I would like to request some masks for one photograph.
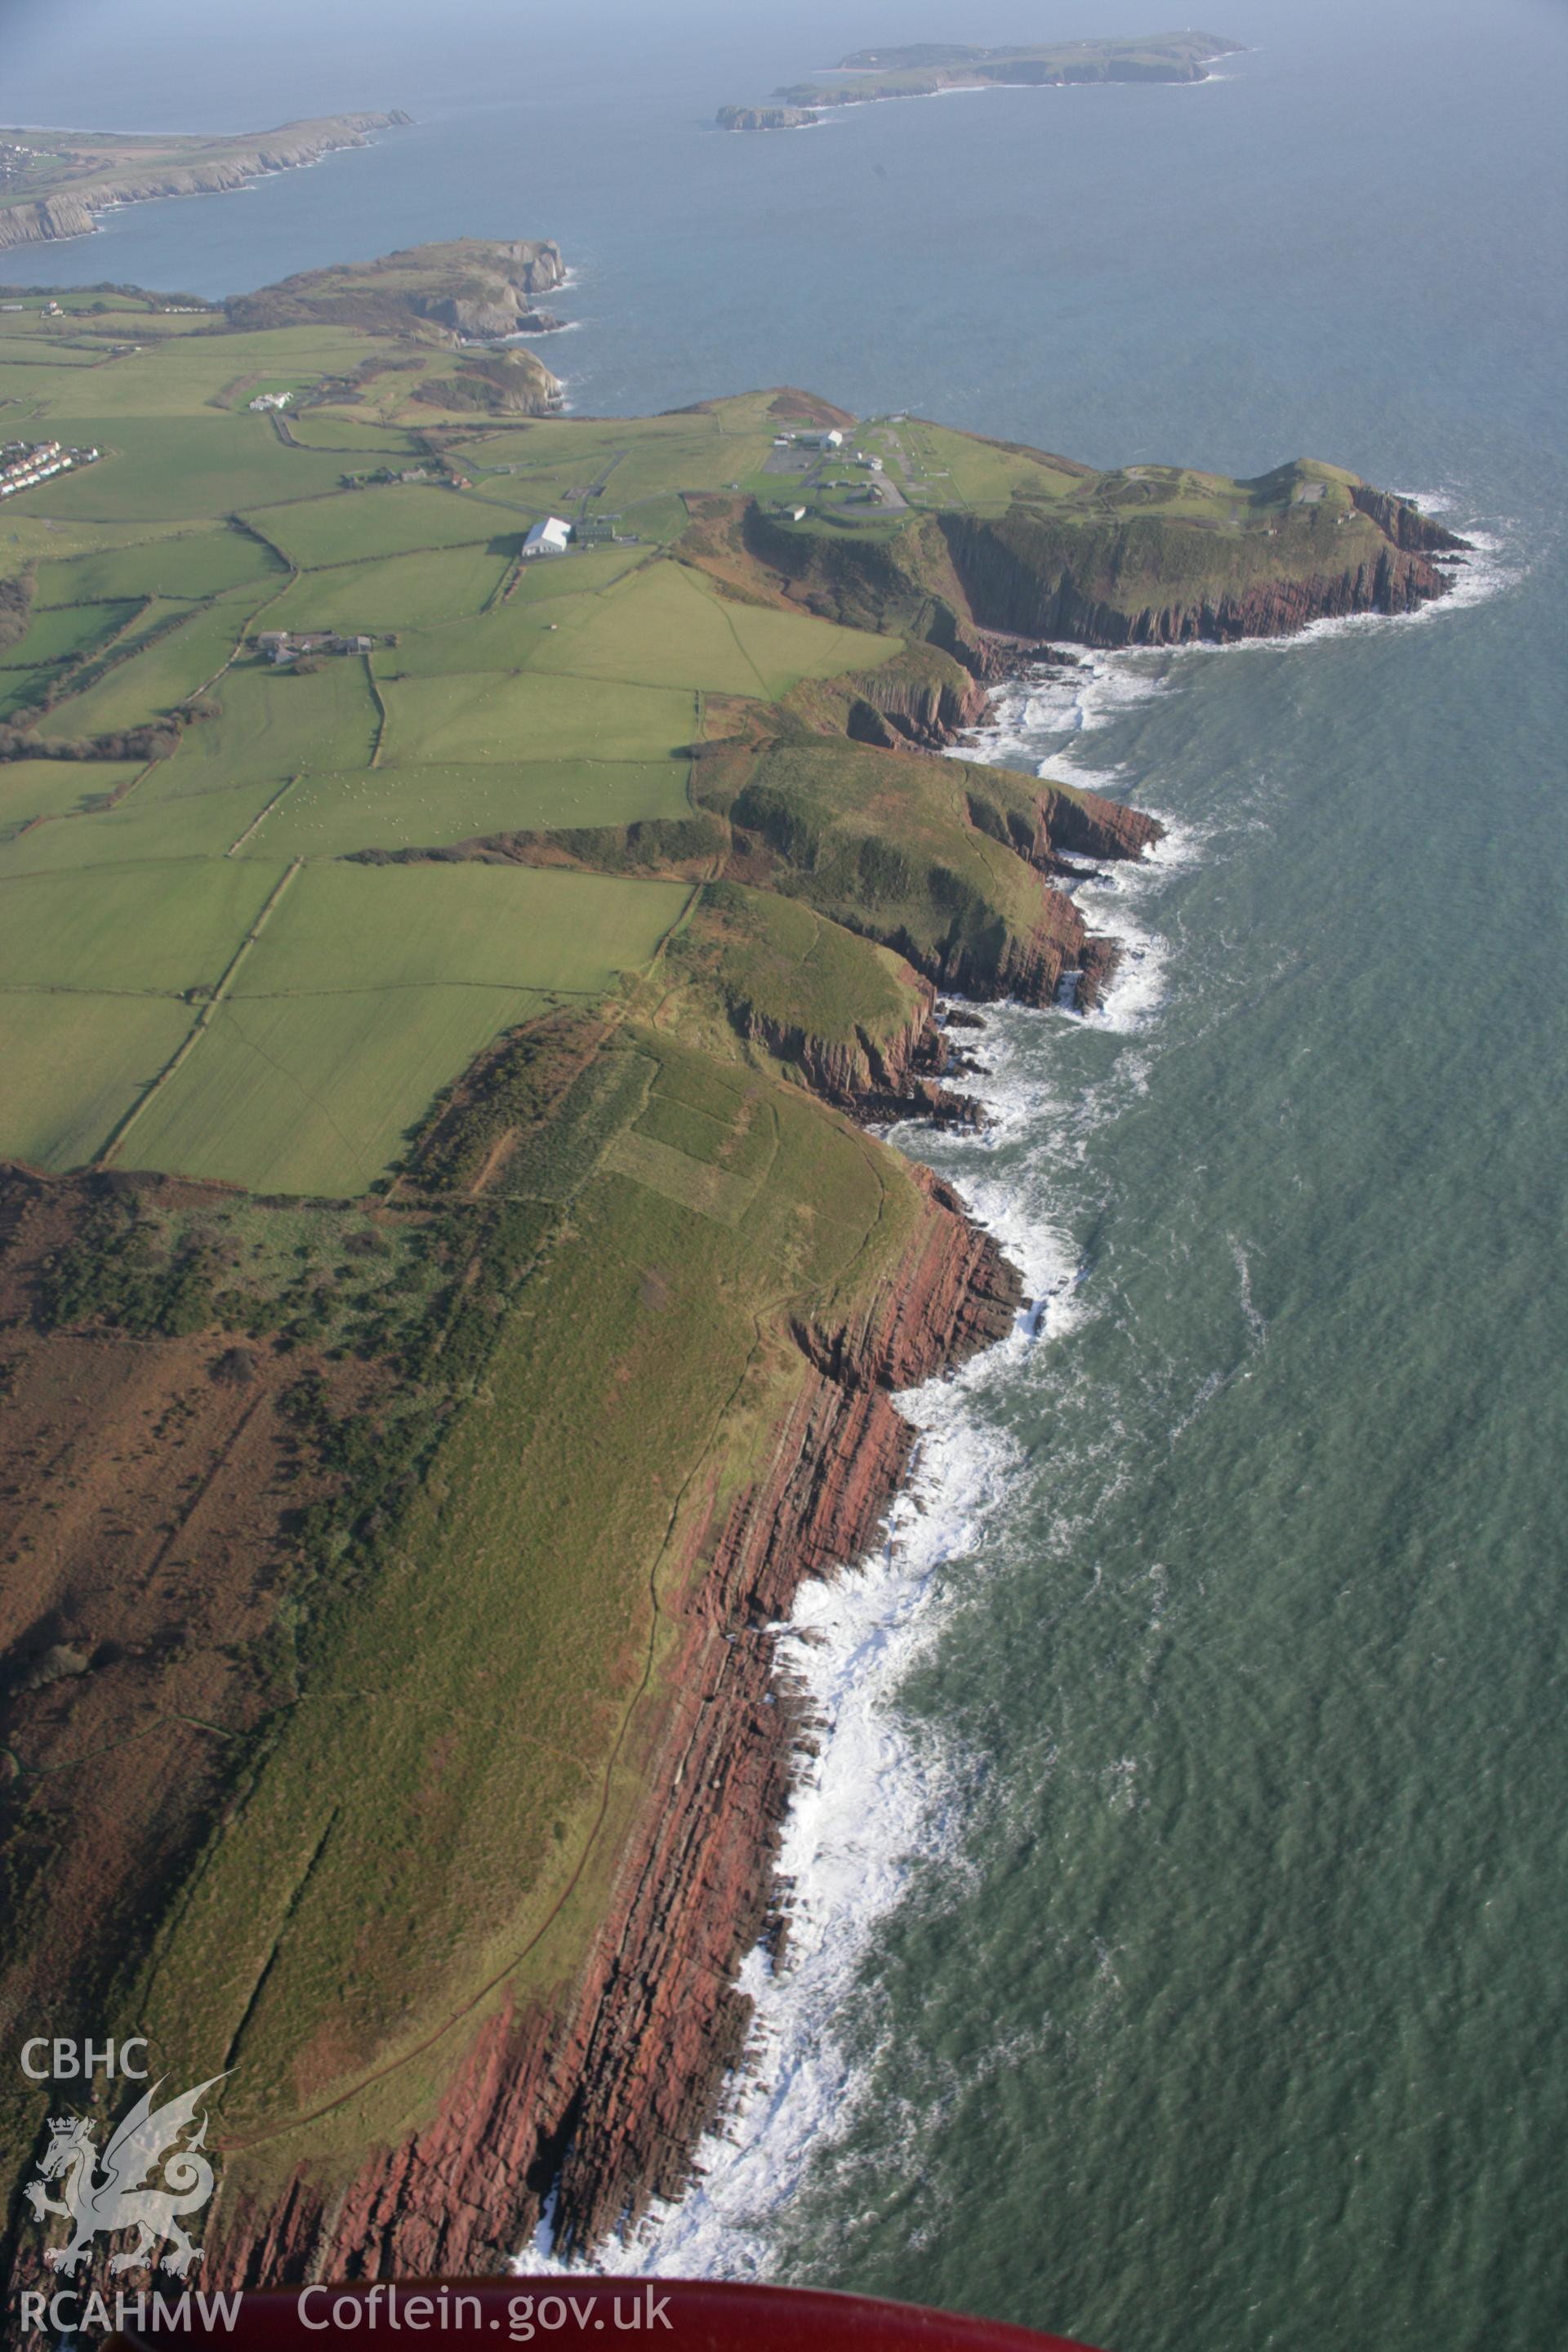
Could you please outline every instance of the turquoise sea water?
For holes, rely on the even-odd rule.
[[[993,751],[1025,765],[1059,755],[1173,822],[1171,850],[1094,909],[1138,949],[1105,1021],[1005,1013],[983,1044],[999,1122],[989,1143],[910,1141],[966,1184],[1049,1296],[1042,1327],[919,1408],[930,1429],[921,1510],[901,1514],[894,1558],[834,1601],[821,1686],[842,1737],[796,1826],[807,1906],[795,1998],[775,1998],[767,2095],[687,2212],[666,2222],[660,2259],[864,2287],[1061,2328],[1126,2352],[1385,2346],[1543,2349],[1568,2336],[1561,2181],[1568,2112],[1563,1596],[1563,11],[1547,4],[1227,6],[1223,26],[1257,47],[1204,89],[989,94],[855,112],[821,132],[724,140],[702,118],[864,40],[1128,29],[1128,13],[1002,5],[961,26],[932,0],[842,10],[727,9],[653,28],[589,6],[544,35],[476,7],[440,42],[350,8],[305,56],[283,30],[177,49],[188,7],[15,4],[5,113],[179,127],[405,102],[418,129],[242,196],[140,209],[30,271],[233,289],[324,259],[458,231],[557,235],[580,269],[572,332],[544,348],[583,408],[645,409],[760,381],[803,381],[858,409],[905,406],[1098,460],[1173,457],[1247,473],[1300,452],[1335,458],[1486,533],[1485,595],[1412,623],[1352,625],[1295,646],[1099,663],[1072,693],[1015,697]]]

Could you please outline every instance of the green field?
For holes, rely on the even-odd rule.
[[[251,517],[296,564],[306,569],[470,543],[496,544],[515,553],[528,522],[479,498],[422,483],[399,484],[349,491],[337,487],[335,462],[307,457],[302,461],[312,466],[331,462],[336,496],[303,499]]]
[[[287,575],[279,559],[253,535],[237,528],[218,526],[104,552],[40,565],[37,596],[40,606],[71,604],[83,600],[153,594],[167,598],[200,599],[252,583],[281,585]]]
[[[198,1045],[132,1130],[121,1156],[129,1164],[222,1178],[260,1192],[342,1196],[363,1193],[383,1171],[434,1093],[499,1034],[540,1010],[548,1000],[523,989],[468,989],[400,984],[395,991],[349,990],[326,997],[237,999],[220,1003]]]
[[[283,786],[266,779],[226,785],[217,779],[205,791],[175,794],[168,789],[172,763],[161,763],[140,774],[142,779],[111,809],[65,814],[63,817],[0,841],[0,882],[10,877],[96,871],[113,873],[147,863],[165,865],[226,856]],[[116,768],[60,762],[54,771],[58,777],[94,780]]]
[[[688,812],[689,761],[667,760],[643,762],[540,761],[457,766],[428,765],[304,777],[286,793],[247,841],[243,854],[286,857],[348,855],[363,849],[432,846],[505,833],[585,826],[620,826],[647,819],[679,817]]]
[[[511,550],[493,552],[487,543],[367,561],[302,574],[268,607],[268,626],[301,630],[331,629],[352,634],[424,630],[438,625],[473,619],[500,587],[512,561]]]
[[[333,657],[310,673],[277,668],[248,656],[226,673],[220,685],[221,715],[189,730],[175,756],[159,767],[151,798],[179,797],[253,779],[284,780],[315,764],[325,768],[369,765],[379,722],[363,658]]]
[[[142,607],[138,600],[114,603],[68,604],[52,610],[37,604],[25,637],[0,656],[0,667],[8,669],[30,665],[49,666],[98,649],[137,615]]]
[[[658,759],[694,739],[700,716],[696,688],[631,685],[610,681],[587,686],[574,678],[524,673],[383,679],[381,689],[390,713],[384,757],[398,763],[553,761],[585,756],[608,762]]]
[[[282,889],[189,1056],[138,1118],[121,1157],[134,1164],[205,1173],[266,1190],[353,1195],[374,1181],[440,1087],[498,1035],[558,996],[598,997],[614,986],[616,973],[646,965],[690,895],[679,885],[622,883],[605,877],[482,866],[368,867],[331,863],[297,870]],[[226,871],[255,875],[257,866],[233,864]]]
[[[82,763],[37,759],[0,763],[0,849],[16,830],[38,816],[63,816],[80,810],[89,799],[101,799],[128,784],[141,771],[136,761]],[[1,853],[0,870],[5,870]]]
[[[174,420],[142,415],[63,415],[52,405],[47,419],[51,435],[77,444],[97,441],[104,452],[99,462],[50,486],[47,512],[72,521],[147,521],[218,518],[274,500],[306,499],[336,488],[342,463],[335,456],[289,449],[262,416],[183,413]]]
[[[237,861],[195,859],[165,865],[116,864],[67,873],[41,873],[0,881],[0,989],[170,995],[216,984],[282,869]],[[68,1090],[73,1075],[68,1061],[59,1066],[58,1084]]]
[[[690,894],[675,882],[635,883],[606,877],[484,865],[366,866],[333,862],[304,868],[283,896],[231,992],[237,997],[331,994],[334,992],[434,986],[597,995],[611,988],[616,973],[645,966]],[[226,870],[239,877],[255,874],[254,866],[233,860]]]
[[[166,606],[155,604],[127,635],[122,644],[128,657],[117,660],[98,682],[56,705],[37,730],[43,740],[60,741],[132,728],[165,713],[215,678],[236,651],[250,611],[249,591],[237,592],[247,602]]]
[[[649,563],[591,604],[576,598],[562,608],[560,626],[531,652],[530,666],[536,670],[657,685],[679,677],[707,691],[767,699],[778,698],[804,677],[823,677],[874,666],[898,651],[900,642],[843,628],[811,616],[724,602],[697,572],[662,560]]]
[[[89,1160],[142,1091],[152,1085],[191,1028],[190,1008],[170,997],[0,991],[0,1064],[5,1069],[4,1153],[47,1170],[63,1171]]]

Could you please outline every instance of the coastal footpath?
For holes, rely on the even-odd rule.
[[[735,1974],[759,1938],[788,1956],[779,1829],[815,1728],[773,1667],[773,1633],[801,1585],[863,1554],[909,1465],[898,1397],[1015,1328],[1019,1279],[952,1193],[876,1132],[900,1118],[973,1123],[958,998],[1091,1011],[1117,966],[1072,896],[1082,875],[1158,845],[1147,814],[983,757],[994,688],[1096,645],[1226,642],[1349,612],[1406,613],[1447,593],[1463,542],[1342,467],[1300,459],[1250,481],[1153,465],[1110,470],[907,416],[864,419],[789,386],[637,420],[519,413],[466,333],[561,282],[554,244],[433,247],[294,280],[160,331],[155,296],[106,289],[79,318],[24,310],[0,389],[91,427],[98,460],[13,500],[0,604],[0,1030],[10,1079],[0,1119],[0,1850],[11,1929],[0,1994],[19,2037],[144,2033],[157,2073],[212,2094],[220,2188],[203,2231],[208,2284],[503,2266],[549,2215],[557,2251],[581,2254],[679,2188],[745,2057],[750,2016]],[[58,2092],[0,2083],[0,2137],[18,2185],[43,2147]],[[2,2257],[12,2287],[40,2281],[51,2237],[16,2192]]]
[[[312,163],[330,152],[366,145],[373,133],[413,121],[402,109],[289,122],[273,131],[231,138],[170,137],[133,138],[110,133],[0,129],[0,155],[7,165],[0,193],[0,249],[83,236],[93,231],[98,215],[123,205],[236,189],[257,178]]]

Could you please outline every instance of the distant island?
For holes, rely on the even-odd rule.
[[[1214,59],[1239,52],[1244,45],[1227,37],[1185,31],[1141,37],[1007,47],[934,44],[854,51],[835,70],[858,77],[846,83],[809,80],[777,89],[764,105],[721,106],[716,118],[719,127],[731,131],[763,131],[808,127],[825,110],[878,100],[932,96],[950,89],[993,86],[1054,87],[1105,81],[1184,83],[1205,80]]]
[[[160,135],[138,136],[68,130],[0,129],[0,248],[89,234],[100,212],[153,198],[227,191],[258,177],[313,163],[330,152],[364,145],[371,132],[412,122],[406,111],[395,110],[294,121],[270,131],[222,138]]]

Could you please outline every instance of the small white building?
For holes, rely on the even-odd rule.
[[[797,505],[790,508],[785,510],[789,520],[795,522],[803,521],[805,518],[807,511],[805,506]]]
[[[531,527],[526,536],[521,551],[523,560],[542,557],[564,555],[568,551],[571,526],[563,520],[551,516]]]
[[[795,439],[804,446],[821,448],[825,450],[837,450],[844,446],[844,434],[836,428],[806,430],[797,435]]]

